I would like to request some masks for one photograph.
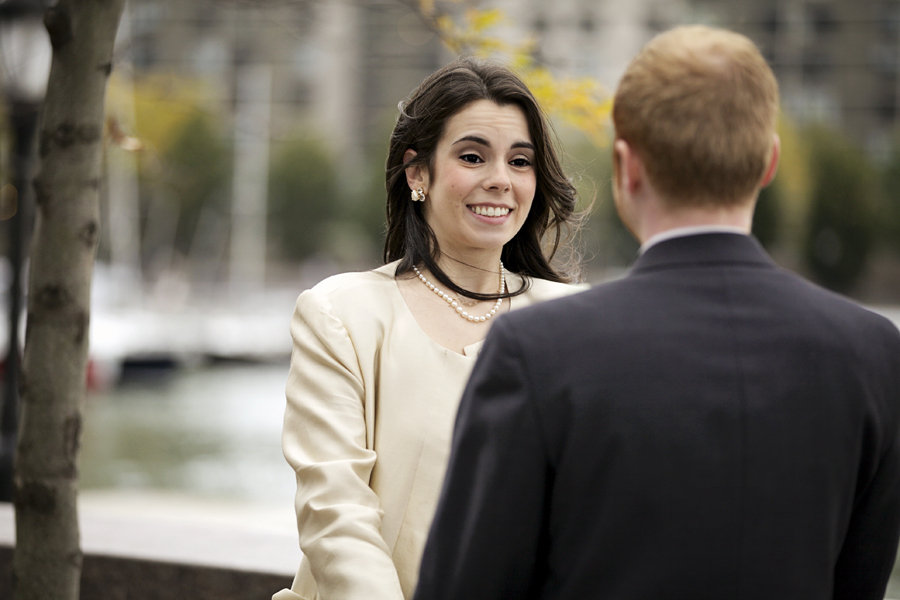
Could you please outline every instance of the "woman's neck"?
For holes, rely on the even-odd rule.
[[[438,265],[451,280],[461,287],[472,292],[489,294],[497,292],[499,286],[500,266],[500,253],[475,257],[461,257],[441,252],[437,259]]]

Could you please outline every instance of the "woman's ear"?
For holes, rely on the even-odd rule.
[[[427,193],[428,187],[428,175],[427,166],[420,164],[414,164],[406,168],[405,172],[408,184],[411,190],[415,190],[420,188]],[[407,149],[403,156],[404,163],[408,163],[416,157],[417,153],[411,149]]]

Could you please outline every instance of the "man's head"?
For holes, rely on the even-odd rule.
[[[639,156],[649,182],[669,206],[727,207],[752,201],[774,173],[773,149],[776,144],[775,130],[778,107],[778,87],[773,73],[753,42],[738,33],[701,26],[682,26],[654,37],[632,61],[621,79],[614,100],[613,117],[616,139],[625,141],[630,150]]]

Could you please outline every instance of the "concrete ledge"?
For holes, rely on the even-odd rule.
[[[291,504],[264,506],[213,501],[182,496],[140,493],[122,494],[85,493],[79,499],[81,546],[84,554],[81,600],[110,600],[203,599],[230,600],[267,599],[278,590],[289,586],[300,557]],[[13,506],[0,503],[0,598],[12,598],[12,559],[15,540]]]

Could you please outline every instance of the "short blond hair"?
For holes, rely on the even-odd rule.
[[[730,206],[756,193],[769,163],[778,110],[778,87],[774,75],[755,44],[745,36],[726,30],[702,26],[681,26],[659,34],[647,44],[626,69],[615,94],[613,115],[616,137],[624,140],[642,157],[650,181],[671,203]]]

